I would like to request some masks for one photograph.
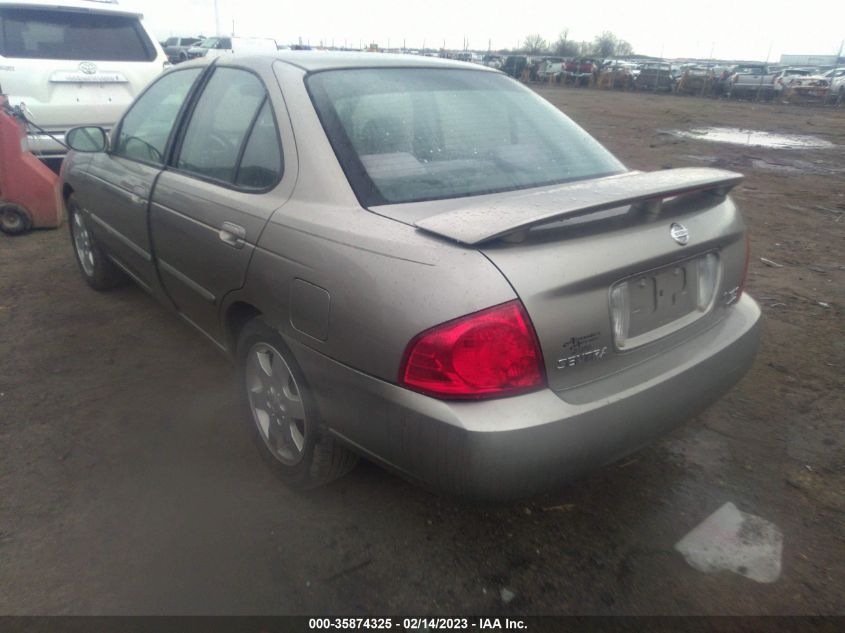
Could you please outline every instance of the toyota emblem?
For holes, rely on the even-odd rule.
[[[689,240],[689,232],[687,228],[681,224],[677,223],[672,223],[670,227],[670,234],[673,239],[677,243],[682,246],[687,244]]]
[[[92,62],[81,62],[78,67],[80,71],[86,74],[91,75],[95,74],[97,71],[97,65]]]

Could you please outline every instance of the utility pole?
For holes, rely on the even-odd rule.
[[[825,100],[826,102],[830,100],[832,95],[834,79],[835,79],[836,68],[839,67],[839,59],[842,57],[843,47],[845,47],[845,40],[843,40],[840,45],[836,60],[834,65],[833,76],[831,76],[829,83],[827,96]],[[845,88],[840,88],[840,94],[836,102],[837,108],[841,103],[842,99],[842,95],[845,94]]]
[[[711,80],[711,91],[715,92],[714,86],[715,80],[715,74],[713,71],[713,60],[715,45],[715,40],[711,44],[711,48],[709,58],[708,68],[708,72],[702,84],[700,96],[704,96],[706,84],[707,84],[707,77],[709,76]]]
[[[768,65],[769,59],[771,52],[773,42],[772,44],[771,42],[766,56],[765,64],[766,68],[765,67],[766,73],[761,74],[760,80],[758,84],[758,88],[757,93],[755,98],[755,102],[759,102],[763,83],[763,81],[768,71]]]
[[[219,11],[218,0],[214,0],[214,5],[215,27],[215,31],[214,35],[216,36],[220,34],[220,26]]]
[[[654,91],[656,94],[658,90],[662,67],[664,50],[665,46],[665,42],[661,44],[660,62],[656,65],[658,65],[656,77],[655,82]],[[671,74],[671,66],[669,71]]]

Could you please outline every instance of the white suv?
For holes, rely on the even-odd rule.
[[[82,125],[97,125],[109,129],[139,92],[169,64],[159,44],[144,27],[140,13],[118,7],[116,0],[34,0],[22,1],[0,0],[0,93],[6,94],[12,105],[25,104],[28,116],[36,124],[62,141],[67,129]],[[29,136],[30,150],[44,158],[61,158],[67,150],[46,134],[34,133]]]

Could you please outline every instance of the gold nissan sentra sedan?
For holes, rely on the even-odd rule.
[[[237,366],[245,416],[265,460],[288,481],[304,487],[324,483],[347,472],[361,455],[430,488],[475,498],[502,499],[536,494],[636,450],[704,409],[738,381],[754,361],[759,335],[760,308],[743,290],[748,258],[745,224],[728,194],[742,176],[717,169],[676,169],[650,173],[631,171],[557,109],[503,73],[479,66],[408,55],[286,53],[182,64],[159,77],[136,99],[109,136],[100,128],[77,128],[67,134],[72,151],[61,171],[71,234],[78,265],[89,286],[102,291],[131,279],[232,356]]]

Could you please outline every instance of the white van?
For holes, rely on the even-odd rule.
[[[276,52],[277,44],[275,40],[270,38],[216,36],[207,38],[197,46],[191,47],[188,51],[188,58],[192,59],[200,57],[217,57],[236,54],[258,54]]]
[[[0,93],[6,94],[11,105],[25,104],[32,121],[62,141],[68,128],[83,125],[97,125],[109,129],[139,92],[169,64],[159,44],[144,27],[141,13],[120,8],[115,0],[34,0],[22,1],[0,0]],[[66,152],[65,148],[47,135],[35,133],[28,138],[30,150],[44,158],[61,158]]]

